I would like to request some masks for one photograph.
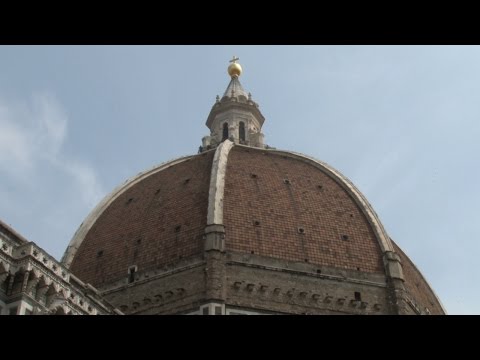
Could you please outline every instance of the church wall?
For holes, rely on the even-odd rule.
[[[102,299],[94,288],[82,282],[69,272],[66,268],[33,242],[28,242],[6,226],[0,222],[0,315],[61,314],[111,314],[118,313],[113,307]]]
[[[205,264],[202,257],[196,257],[176,264],[163,271],[157,271],[153,270],[139,273],[136,282],[129,284],[113,284],[114,288],[103,290],[103,295],[107,300],[126,314],[167,314],[186,313],[190,311],[198,309],[201,304],[205,302]]]
[[[240,254],[229,254],[227,263],[226,300],[227,306],[233,306],[252,310],[282,313],[297,314],[385,314],[390,312],[390,307],[387,302],[385,277],[374,274],[357,272],[325,267],[320,268],[309,264],[297,263],[266,258],[264,257]]]

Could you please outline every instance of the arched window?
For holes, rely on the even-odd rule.
[[[228,125],[229,124],[225,123],[223,125],[223,132],[222,141],[225,141],[229,136]]]
[[[245,142],[245,126],[244,122],[240,122],[239,125],[239,137],[240,141]]]

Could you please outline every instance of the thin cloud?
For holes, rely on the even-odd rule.
[[[81,196],[82,194],[82,199],[87,206],[92,208],[100,201],[104,194],[103,190],[98,181],[97,176],[93,169],[89,166],[85,164],[78,162],[73,162],[69,163],[64,163],[65,169],[74,179],[78,187],[82,189]]]
[[[68,120],[67,113],[53,94],[43,93],[34,95],[29,103],[7,103],[4,99],[0,99],[0,174],[14,181],[29,182],[33,181],[42,166],[52,166],[68,178],[62,180],[72,183],[76,189],[81,195],[84,205],[91,207],[99,200],[104,192],[95,171],[91,166],[76,159],[69,158],[62,153],[62,147],[67,136]],[[0,190],[4,186],[0,183]]]
[[[55,98],[55,97],[50,94],[36,94],[33,98],[31,115],[35,125],[36,141],[37,148],[42,148],[43,150],[41,154],[51,161],[58,159],[60,149],[64,142],[67,130],[67,115],[64,110]]]
[[[31,148],[28,131],[25,131],[17,121],[17,116],[0,98],[0,172],[9,174],[14,176],[18,176],[25,173],[31,169],[33,161],[31,157],[33,152]]]

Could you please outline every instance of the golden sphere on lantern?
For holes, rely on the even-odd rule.
[[[228,67],[228,74],[232,77],[238,77],[240,76],[242,72],[242,68],[241,65],[236,62],[239,59],[234,57],[233,60],[230,61],[232,62]]]

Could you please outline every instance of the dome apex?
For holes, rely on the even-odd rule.
[[[240,64],[236,62],[240,59],[237,57],[233,56],[233,59],[229,61],[231,63],[228,68],[228,74],[233,78],[237,78],[241,75],[242,71],[242,68]]]

